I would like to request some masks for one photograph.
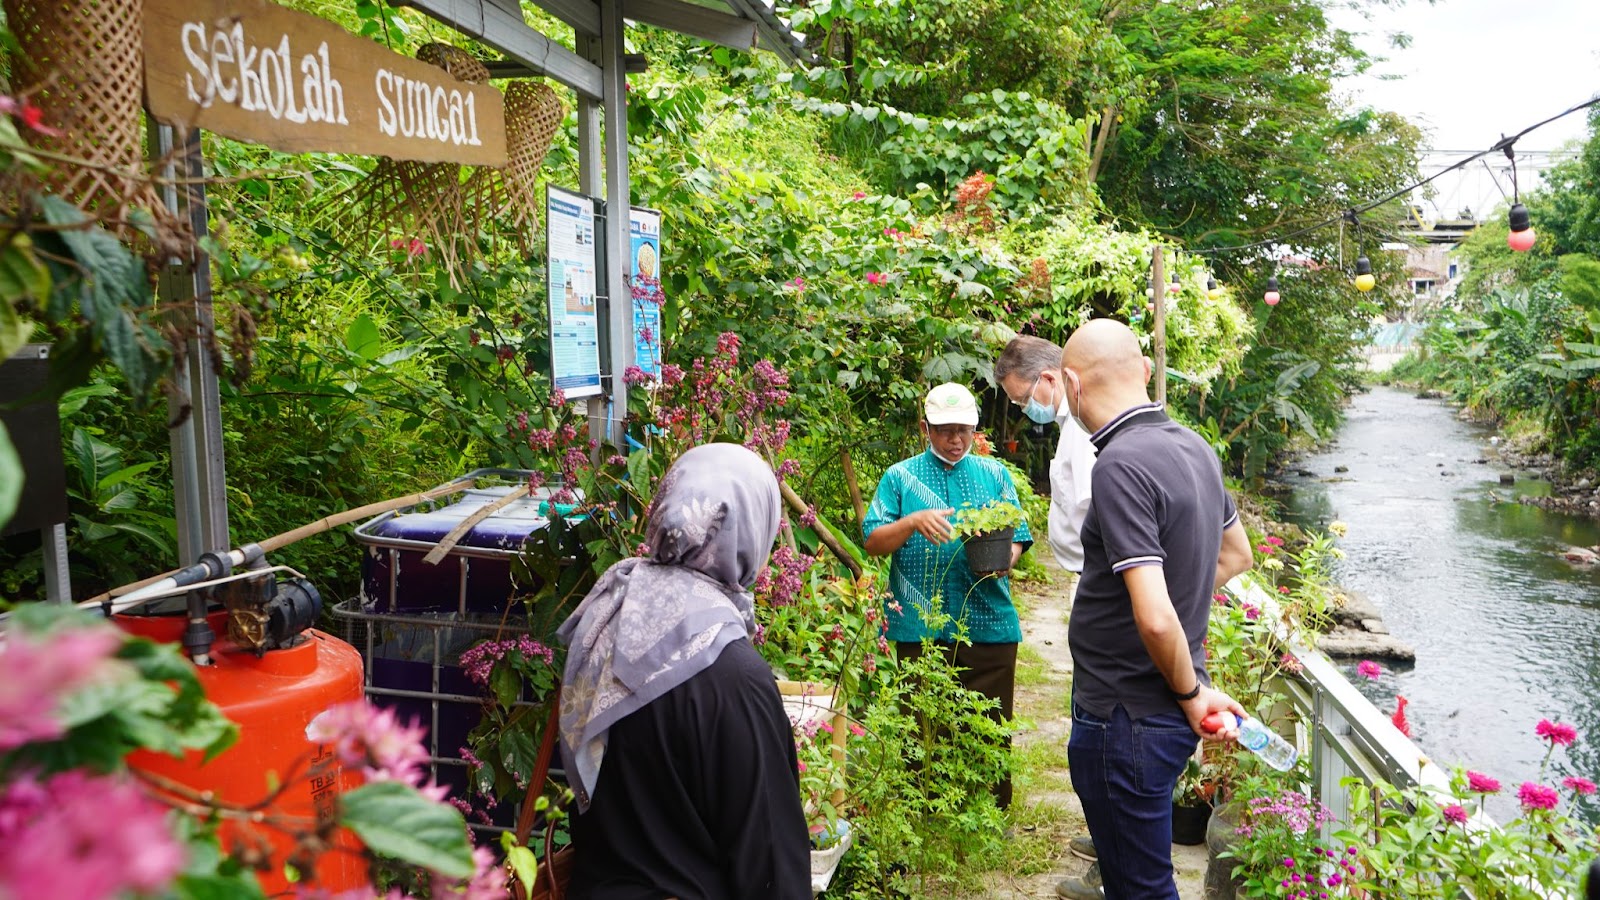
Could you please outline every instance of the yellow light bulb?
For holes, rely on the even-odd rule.
[[[1362,292],[1368,292],[1374,289],[1376,282],[1375,278],[1372,274],[1369,273],[1356,276],[1355,281],[1355,285],[1358,290]]]

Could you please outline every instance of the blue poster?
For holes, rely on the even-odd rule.
[[[656,381],[660,379],[662,360],[661,306],[665,299],[661,288],[660,255],[661,212],[632,206],[630,210],[630,250],[629,283],[633,313],[634,356],[636,365],[645,374]]]
[[[596,295],[597,265],[594,201],[590,198],[549,185],[547,189],[547,278],[553,383],[569,400],[601,394],[601,383]]]

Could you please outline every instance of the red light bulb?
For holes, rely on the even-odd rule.
[[[1529,213],[1525,206],[1519,202],[1511,207],[1508,217],[1508,222],[1510,229],[1507,240],[1507,244],[1513,251],[1524,252],[1530,251],[1536,241],[1536,231],[1531,227]]]
[[[1276,306],[1280,301],[1279,285],[1275,274],[1267,279],[1266,290],[1264,297],[1265,303],[1270,306]]]

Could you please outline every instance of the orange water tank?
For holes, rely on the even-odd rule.
[[[360,772],[338,768],[327,747],[308,742],[305,732],[309,721],[329,706],[363,697],[363,667],[358,651],[343,641],[317,630],[307,630],[300,644],[261,655],[239,648],[226,639],[225,612],[208,617],[218,640],[212,649],[213,665],[197,669],[206,694],[240,730],[237,743],[204,765],[198,752],[181,759],[142,751],[129,756],[129,765],[202,791],[212,791],[223,803],[253,807],[267,798],[276,785],[291,781],[264,811],[267,821],[275,816],[294,817],[305,831],[313,817],[331,818],[338,794],[361,785]],[[268,896],[288,891],[290,885],[281,872],[295,845],[291,836],[266,824],[242,826],[229,822],[222,827],[224,849],[242,841],[254,846],[256,836],[266,839],[271,851],[271,868],[261,874],[261,884]],[[335,892],[359,886],[368,875],[357,838],[341,829],[335,837],[333,850],[322,854],[314,872],[317,885]],[[184,616],[118,616],[114,621],[127,632],[161,642],[179,643],[185,623]],[[326,774],[313,780],[309,774],[314,766]]]

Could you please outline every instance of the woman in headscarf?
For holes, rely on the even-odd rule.
[[[799,795],[794,737],[770,668],[749,642],[754,629],[751,586],[766,564],[780,521],[780,493],[773,471],[759,456],[739,445],[711,444],[687,451],[664,476],[648,516],[647,555],[611,566],[557,633],[569,648],[561,700],[561,751],[579,810],[571,827],[576,859],[568,896],[574,900],[810,900],[809,841]]]

